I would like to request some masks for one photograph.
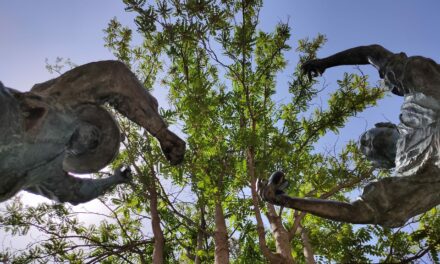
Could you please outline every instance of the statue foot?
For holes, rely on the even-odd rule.
[[[279,195],[284,194],[284,190],[289,186],[289,184],[285,179],[285,175],[284,173],[280,171],[275,171],[270,177],[268,181],[258,179],[257,182],[257,192],[261,198],[262,200],[273,203],[276,202],[276,197]]]

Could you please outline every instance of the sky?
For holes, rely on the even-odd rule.
[[[289,21],[292,29],[292,36],[290,43],[293,49],[285,54],[289,61],[288,70],[279,76],[277,101],[288,100],[287,83],[297,61],[296,44],[298,40],[306,37],[313,38],[319,33],[325,34],[328,40],[323,49],[319,51],[318,56],[324,57],[350,47],[377,43],[394,52],[404,51],[409,55],[422,55],[438,61],[440,56],[439,51],[440,34],[436,25],[440,25],[440,17],[437,12],[440,2],[433,0],[415,1],[411,0],[391,1],[376,0],[362,1],[340,0],[335,1],[321,0],[274,0],[266,1],[261,13],[261,28],[270,32],[279,21]],[[115,58],[103,45],[104,29],[111,18],[116,17],[124,24],[134,27],[133,20],[135,14],[125,12],[122,0],[92,0],[58,1],[43,0],[37,1],[25,0],[0,1],[0,80],[7,86],[26,92],[36,83],[45,81],[56,76],[49,73],[45,68],[45,59],[53,63],[56,57],[68,58],[78,65],[93,61]],[[364,131],[375,123],[386,120],[396,122],[402,98],[387,96],[377,107],[368,110],[351,119],[347,127],[336,138],[341,146],[350,139],[357,138]],[[324,104],[328,94],[336,89],[336,81],[346,71],[355,71],[352,66],[329,69],[321,79],[326,82],[327,88],[315,104]],[[318,149],[334,144],[335,138],[332,134],[321,139]],[[377,74],[370,66],[362,67],[364,72],[371,75],[373,84],[377,79]],[[158,88],[155,92],[161,102],[165,98]]]
[[[288,70],[279,76],[276,96],[279,101],[288,100],[287,82],[297,61],[296,44],[298,40],[306,37],[313,38],[319,33],[326,35],[328,42],[318,53],[318,57],[325,57],[342,50],[360,45],[379,44],[394,52],[405,52],[409,55],[420,55],[440,61],[440,17],[437,12],[440,8],[440,0],[402,0],[398,1],[382,0],[355,1],[351,0],[267,0],[261,12],[261,29],[270,32],[279,21],[289,21],[292,29],[292,37],[289,43],[294,48],[285,54],[289,61]],[[78,0],[72,1],[36,0],[0,0],[0,80],[4,85],[23,91],[29,90],[34,84],[56,77],[45,70],[45,61],[54,62],[56,57],[68,58],[77,65],[99,60],[114,59],[113,55],[104,46],[104,29],[111,18],[116,17],[122,24],[134,27],[133,20],[134,14],[125,12],[122,0]],[[317,146],[317,151],[334,147],[338,149],[352,139],[356,140],[361,133],[378,122],[385,121],[398,122],[398,115],[402,99],[388,94],[376,107],[370,108],[350,119],[347,125],[338,135],[330,134],[323,137]],[[320,80],[325,81],[327,87],[314,104],[324,104],[329,94],[337,87],[336,81],[345,71],[356,72],[353,66],[328,69]],[[377,73],[372,67],[365,66],[361,69],[372,77],[371,82],[376,82],[378,78]],[[43,201],[27,193],[25,202],[31,204]],[[160,105],[165,105],[164,98],[157,90],[152,93],[158,96]]]

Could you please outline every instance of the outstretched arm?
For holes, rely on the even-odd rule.
[[[62,174],[57,177],[53,177],[41,183],[26,189],[26,191],[36,194],[44,196],[52,200],[63,202],[68,202],[74,205],[90,201],[104,194],[118,184],[130,182],[131,177],[131,173],[129,168],[124,169],[126,170],[117,169],[112,176],[105,178],[97,179],[81,178],[75,177],[63,171]]]
[[[328,57],[321,59],[310,60],[303,64],[302,69],[305,73],[309,75],[309,79],[313,76],[321,75],[327,68],[344,65],[361,65],[370,64],[376,67],[379,71],[394,54],[388,50],[379,45],[370,45],[368,46],[361,46],[353,48],[340,52]]]
[[[30,92],[40,96],[49,98],[60,105],[69,106],[73,108],[79,105],[87,103],[100,105],[108,103],[124,116],[143,127],[155,137],[159,140],[163,152],[172,165],[182,162],[185,149],[185,142],[167,128],[167,125],[159,114],[157,101],[142,85],[133,72],[124,64],[118,61],[99,61],[86,64],[75,68],[67,72],[56,78],[43,83],[34,85]]]
[[[273,173],[267,182],[259,180],[257,184],[257,191],[262,199],[273,204],[306,212],[318,216],[332,220],[360,224],[372,224],[376,223],[374,212],[370,207],[360,200],[350,203],[321,199],[307,198],[301,198],[291,197],[285,194],[283,190],[288,186],[284,178],[284,173],[278,171]]]

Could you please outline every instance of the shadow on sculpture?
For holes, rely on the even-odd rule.
[[[74,177],[68,173],[90,173],[97,172],[110,163],[118,153],[121,137],[118,125],[112,115],[101,106],[107,103],[127,118],[143,127],[158,140],[165,156],[173,165],[181,163],[184,157],[185,143],[173,133],[167,129],[167,125],[159,114],[157,101],[141,84],[136,77],[123,63],[115,61],[99,61],[77,67],[52,80],[34,86],[31,91],[22,93],[6,87],[0,81],[0,181],[0,202],[7,200],[21,190],[41,195],[53,200],[75,204],[86,202],[100,196],[117,184],[129,182],[131,176],[129,168],[118,168],[111,177],[99,179],[91,179]]]
[[[378,45],[371,45],[349,49],[323,59],[312,60],[305,63],[302,67],[303,72],[311,78],[323,74],[327,68],[342,65],[352,65],[371,64],[377,68],[381,77],[392,93],[404,97],[404,102],[401,108],[400,124],[380,123],[362,135],[359,143],[361,151],[376,167],[389,168],[395,167],[395,176],[381,179],[370,183],[365,187],[362,195],[356,201],[349,203],[319,199],[290,197],[283,192],[286,186],[283,172],[276,172],[272,174],[268,181],[259,181],[257,185],[258,192],[262,199],[271,203],[309,213],[332,220],[360,224],[376,224],[389,227],[399,227],[412,217],[427,211],[440,203],[440,126],[439,122],[440,114],[440,66],[431,59],[419,56],[407,57],[405,53],[395,54]]]

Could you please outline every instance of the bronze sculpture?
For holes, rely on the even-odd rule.
[[[377,167],[391,168],[395,166],[395,176],[381,179],[367,185],[359,199],[353,202],[349,203],[319,199],[290,197],[282,192],[286,185],[283,172],[274,172],[268,182],[260,180],[257,185],[258,191],[263,200],[282,206],[296,209],[329,219],[339,221],[362,224],[378,224],[383,226],[394,227],[402,226],[408,219],[424,212],[440,204],[440,122],[440,66],[431,59],[419,56],[408,57],[405,53],[395,54],[378,45],[356,47],[340,52],[326,58],[308,61],[302,66],[302,70],[311,78],[323,74],[327,68],[342,65],[355,65],[370,64],[378,69],[380,76],[393,94],[404,97],[404,102],[401,108],[400,124],[380,123],[361,136],[360,145],[361,151]]]
[[[77,67],[52,80],[36,85],[28,92],[21,93],[0,83],[1,130],[0,135],[1,146],[0,151],[0,202],[8,199],[21,190],[26,190],[60,202],[81,203],[94,199],[115,185],[129,181],[130,177],[130,169],[117,169],[113,176],[100,179],[88,179],[76,177],[68,173],[88,173],[97,172],[113,160],[118,151],[121,137],[117,123],[102,105],[107,103],[125,116],[145,129],[159,141],[164,154],[171,164],[179,164],[183,159],[186,144],[180,138],[170,131],[159,113],[157,100],[143,87],[136,77],[123,63],[116,61],[99,61]]]

